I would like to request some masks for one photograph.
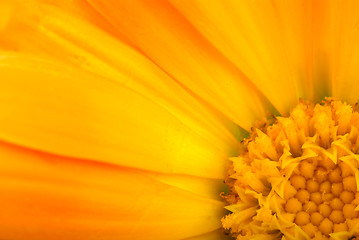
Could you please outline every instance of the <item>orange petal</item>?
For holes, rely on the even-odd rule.
[[[305,18],[303,16],[303,3],[296,1],[228,1],[224,2],[216,1],[196,0],[189,3],[179,0],[169,0],[208,40],[240,69],[241,69],[256,86],[273,104],[281,113],[286,113],[297,103],[298,97],[311,97],[311,86],[307,81],[305,59],[306,48],[304,44],[305,40],[304,29]]]
[[[269,108],[269,104],[242,72],[241,72],[197,31],[172,5],[162,1],[102,1],[92,0],[88,1],[125,36],[138,48],[176,80],[222,112],[245,129],[250,129],[254,120],[262,117]]]
[[[355,104],[359,99],[358,93],[359,89],[358,80],[359,82],[359,73],[358,69],[359,59],[359,29],[358,27],[359,17],[358,13],[359,9],[359,2],[350,0],[338,1],[319,1],[317,8],[325,11],[322,17],[322,22],[321,26],[322,36],[321,53],[326,59],[327,69],[326,67],[327,74],[326,75],[331,87],[332,95],[336,98],[350,102],[351,104]]]
[[[223,179],[227,159],[233,149],[226,148],[219,141],[204,138],[167,111],[158,105],[138,94],[116,83],[88,73],[50,62],[19,55],[4,55],[0,59],[1,82],[0,97],[0,138],[7,141],[37,149],[58,154],[106,162],[126,166],[166,173],[174,173]]]
[[[186,175],[170,174],[164,174],[149,172],[145,172],[144,174],[149,177],[163,183],[171,185],[176,187],[199,195],[205,197],[219,200],[223,200],[219,193],[225,192],[228,190],[226,185],[223,183],[223,179],[211,179],[207,178],[190,176]]]
[[[219,220],[223,213],[223,203],[208,199],[151,179],[145,176],[138,171],[47,154],[18,147],[0,142],[0,188],[1,194],[0,203],[2,207],[0,218],[1,229],[0,234],[0,239],[24,239],[29,240],[54,239],[87,239],[127,239],[131,240],[142,239],[180,239],[202,234],[220,228]]]
[[[3,35],[0,35],[0,39],[10,44],[19,51],[32,53],[38,56],[45,55],[105,77],[129,88],[146,97],[161,106],[185,124],[189,126],[200,135],[210,141],[215,138],[215,145],[220,145],[225,149],[236,149],[237,145],[236,137],[242,133],[238,126],[226,118],[220,113],[201,103],[178,84],[169,76],[141,53],[122,42],[121,38],[115,37],[104,31],[103,24],[99,26],[95,25],[85,17],[78,11],[82,10],[98,22],[99,17],[83,6],[85,3],[81,2],[81,6],[75,5],[80,1],[74,1],[74,6],[59,1],[51,4],[46,4],[35,1],[32,6],[25,5],[13,6],[12,14]],[[58,3],[62,6],[53,6]]]
[[[331,60],[331,54],[333,49],[330,48],[331,42],[331,36],[330,21],[331,21],[329,4],[330,5],[332,4],[328,1],[324,1],[321,0],[317,1],[308,1],[308,14],[311,20],[311,21],[307,23],[311,25],[312,44],[312,75],[314,82],[314,87],[316,95],[322,98],[332,95],[331,70],[332,65]]]
[[[212,232],[211,232],[199,235],[199,236],[192,237],[184,239],[182,240],[230,240],[234,238],[225,235],[223,231],[224,230],[217,230]]]

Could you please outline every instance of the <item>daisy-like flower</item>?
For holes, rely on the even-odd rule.
[[[167,0],[0,0],[0,239],[11,240],[129,240],[144,239],[159,240],[288,239],[351,239],[359,234],[358,206],[359,166],[359,114],[357,110],[359,47],[359,4],[355,1],[230,1],[197,0],[193,1]]]

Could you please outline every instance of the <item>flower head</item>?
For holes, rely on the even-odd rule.
[[[349,105],[330,100],[317,107],[313,105],[327,96],[353,104],[357,101],[358,83],[358,4],[354,1],[249,1],[107,0],[0,0],[0,190],[1,194],[0,239],[52,240],[75,239],[81,240],[144,239],[166,240],[181,239],[193,240],[224,239],[221,220],[229,209],[233,213],[223,219],[223,224],[237,238],[272,239],[309,236],[314,228],[324,238],[329,236],[320,224],[334,231],[342,229],[355,236],[355,215],[348,215],[353,206],[346,206],[356,191],[347,189],[356,179],[355,170],[344,178],[343,168],[356,153],[354,113]],[[290,117],[276,117],[274,126],[266,120],[256,127],[250,138],[239,144],[247,136],[255,122],[270,115],[285,116],[294,108]],[[351,141],[353,149],[345,155],[338,143],[345,144],[346,139]],[[226,191],[225,179],[232,193],[223,196],[231,205],[227,206],[219,194]],[[337,170],[319,166],[324,157],[329,165],[338,166]],[[319,201],[329,201],[328,185],[333,196],[332,202],[320,207]],[[332,174],[334,179],[321,187],[319,181]],[[308,223],[308,211],[302,209],[312,209],[315,220]],[[330,207],[332,211],[326,218],[321,212]],[[310,100],[313,104],[302,102],[295,108],[300,98]]]

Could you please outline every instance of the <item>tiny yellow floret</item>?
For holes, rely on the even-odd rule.
[[[328,235],[333,232],[333,225],[334,225],[332,221],[331,221],[327,218],[325,218],[320,224],[318,228],[319,228],[319,229],[323,234]]]
[[[311,179],[307,181],[307,185],[306,187],[309,193],[310,191],[310,193],[317,192],[319,189],[319,183],[316,181],[312,179]]]
[[[324,202],[330,202],[333,198],[334,200],[334,195],[331,193],[323,193],[323,198]]]
[[[334,210],[341,210],[343,208],[344,204],[341,199],[337,198],[335,198],[331,200],[330,203],[330,207]]]
[[[322,167],[318,167],[315,173],[315,177],[319,183],[321,183],[327,180],[327,171],[326,169]]]
[[[325,218],[318,212],[313,212],[315,213],[311,214],[311,221],[315,226],[319,226],[322,221]]]
[[[301,211],[302,212],[298,212],[295,219],[295,223],[300,226],[302,226],[308,224],[310,221],[310,216],[307,212]]]
[[[356,192],[357,190],[357,186],[356,181],[354,176],[348,176],[343,179],[343,188],[348,191]]]
[[[300,201],[296,198],[292,198],[288,200],[285,206],[285,208],[286,212],[291,213],[296,213],[302,210],[302,205]]]
[[[340,183],[333,183],[331,186],[331,192],[334,194],[332,195],[339,197],[337,196],[341,196],[340,195],[343,190],[343,183],[339,182]]]
[[[329,217],[330,214],[332,210],[330,206],[326,204],[320,204],[318,208],[318,212],[324,217]]]
[[[300,171],[301,175],[305,177],[306,179],[310,179],[312,178],[314,174],[315,166],[311,163],[305,162],[305,161],[300,164]]]
[[[303,211],[310,213],[310,214],[317,211],[318,207],[317,204],[311,201],[306,202],[303,206]]]
[[[329,181],[333,183],[342,182],[342,180],[341,171],[339,167],[335,168],[334,170],[329,173],[328,177]]]
[[[313,192],[315,193],[311,193],[310,198],[310,200],[314,202],[318,205],[322,203],[322,194],[318,192]]]
[[[335,210],[333,211],[332,211],[329,217],[330,220],[334,223],[340,223],[344,222],[345,218],[344,220],[343,212],[339,210]]]
[[[331,192],[331,187],[332,187],[330,182],[329,181],[325,181],[321,183],[320,186],[320,192],[329,193]]]
[[[333,232],[335,233],[338,232],[347,231],[348,229],[348,228],[346,223],[341,223],[337,224],[334,224],[334,228]]]
[[[290,181],[294,188],[298,189],[297,190],[301,189],[305,189],[306,187],[306,181],[304,177],[299,175],[291,177]]]
[[[340,195],[340,199],[341,199],[343,203],[348,204],[346,203],[351,203],[354,199],[355,198],[355,194],[353,192],[347,191],[343,191]]]
[[[355,210],[356,206],[353,204],[345,204],[343,208],[343,214],[346,219],[351,219],[356,217],[357,216],[357,212]]]
[[[295,196],[297,200],[298,199],[301,203],[305,204],[303,203],[306,203],[308,200],[309,202],[310,194],[307,190],[303,189],[300,189]]]
[[[307,233],[309,237],[313,238],[315,235],[315,234],[318,230],[317,226],[313,225],[312,223],[309,223],[304,226],[302,226],[303,231]]]

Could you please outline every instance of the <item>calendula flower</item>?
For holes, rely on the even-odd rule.
[[[359,4],[355,1],[255,1],[101,0],[2,0],[0,4],[0,200],[0,239],[13,240],[100,240],[125,239],[182,240],[263,239],[351,239],[359,234],[358,215],[358,131],[359,127],[357,107],[359,46],[358,41]]]

